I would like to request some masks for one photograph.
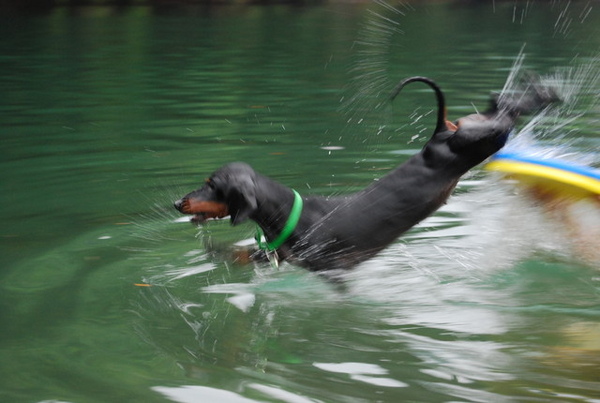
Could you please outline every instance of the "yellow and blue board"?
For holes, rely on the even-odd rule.
[[[580,199],[600,196],[600,170],[588,166],[575,164],[564,160],[539,157],[522,152],[499,152],[484,166],[487,170],[503,172],[507,177],[517,180],[522,185],[565,197]]]

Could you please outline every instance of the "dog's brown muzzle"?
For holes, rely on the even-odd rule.
[[[213,201],[205,201],[189,198],[182,198],[174,203],[174,207],[183,214],[187,214],[194,215],[192,222],[201,223],[209,219],[216,219],[225,217],[229,215],[229,212],[226,204]]]

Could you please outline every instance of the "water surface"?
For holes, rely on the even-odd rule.
[[[593,77],[600,43],[600,17],[590,2],[464,4],[448,2],[390,9],[378,4],[353,5],[187,8],[57,8],[33,15],[6,11],[0,19],[1,113],[2,117],[0,299],[0,400],[14,402],[64,401],[69,402],[336,401],[587,401],[600,400],[600,266],[572,248],[565,229],[518,195],[514,188],[477,168],[460,185],[447,206],[379,255],[347,275],[345,291],[300,268],[235,262],[229,246],[254,234],[252,224],[231,228],[227,222],[214,222],[198,231],[171,208],[171,202],[199,185],[216,167],[238,159],[304,193],[341,194],[361,188],[414,153],[430,133],[433,97],[424,89],[407,90],[391,109],[380,102],[398,79],[411,75],[431,75],[445,88],[452,118],[485,108],[489,91],[502,89],[514,60],[525,45],[526,67],[547,74],[556,66],[592,65],[586,77]],[[582,92],[571,113],[584,113],[559,134],[531,134],[531,141],[597,163],[599,116],[596,86]]]

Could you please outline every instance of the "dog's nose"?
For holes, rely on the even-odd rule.
[[[173,203],[174,207],[179,211],[181,211],[182,206],[184,202],[184,199],[179,199]]]

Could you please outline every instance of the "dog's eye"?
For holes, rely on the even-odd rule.
[[[211,180],[207,180],[206,185],[211,191],[213,191],[217,198],[221,198],[223,197],[223,193],[221,188],[213,181]]]

